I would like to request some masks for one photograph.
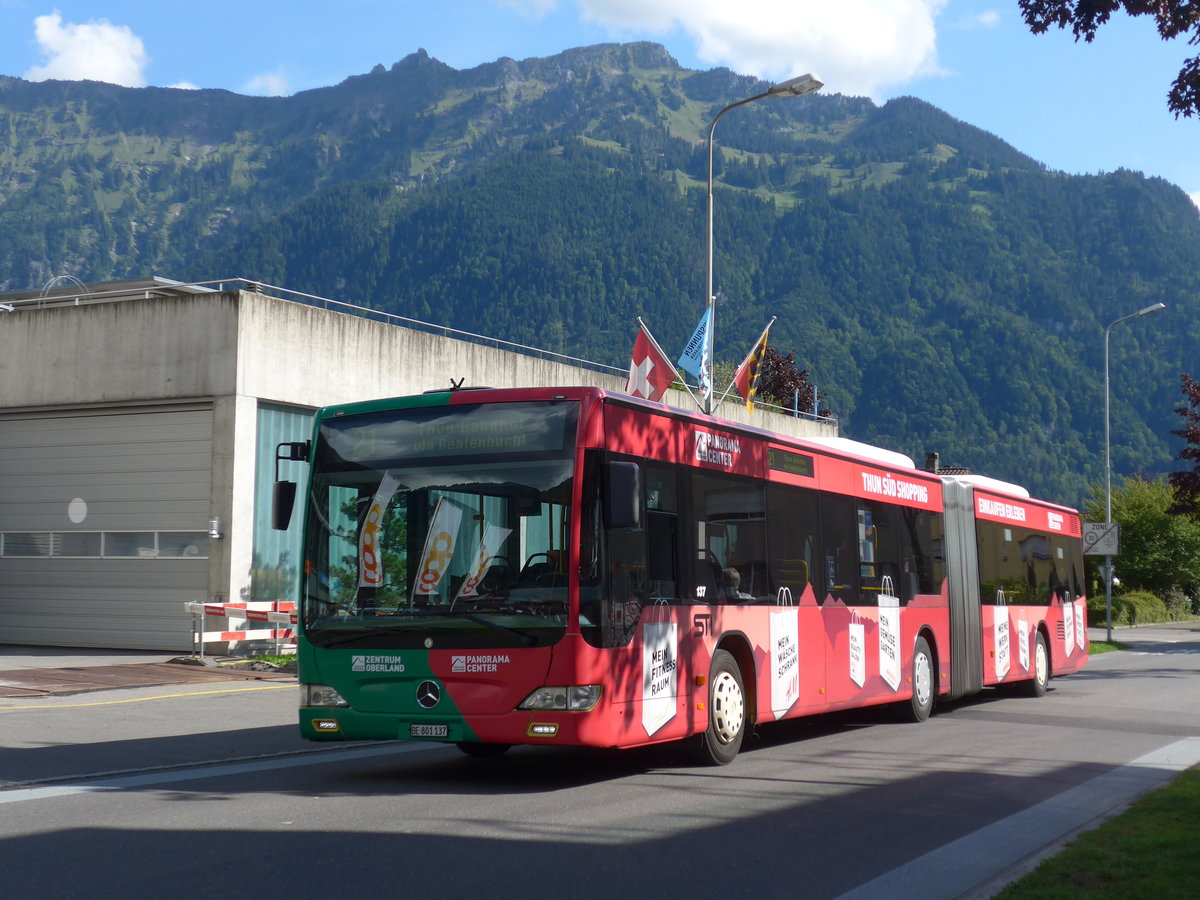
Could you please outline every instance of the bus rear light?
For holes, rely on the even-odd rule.
[[[301,693],[300,702],[300,707],[349,707],[347,701],[332,687],[319,684],[300,684]]]
[[[597,685],[576,685],[572,686],[549,686],[536,689],[519,704],[519,709],[586,711],[595,707],[601,695],[601,687]]]
[[[553,737],[557,735],[558,729],[558,725],[553,723],[532,723],[527,730],[527,735],[533,737]]]

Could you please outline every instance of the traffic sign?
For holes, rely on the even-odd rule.
[[[1119,556],[1119,523],[1083,523],[1083,530],[1082,537],[1084,554],[1094,556]]]

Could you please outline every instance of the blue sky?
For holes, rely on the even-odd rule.
[[[148,0],[62,1],[0,0],[0,73],[26,78],[90,78],[124,84],[221,88],[246,94],[284,94],[333,84],[380,64],[387,66],[419,48],[457,69],[469,68],[505,56],[520,59],[552,55],[568,48],[609,41],[652,40],[663,43],[684,67],[702,69],[722,66],[775,81],[811,71],[826,81],[826,91],[869,96],[881,103],[897,95],[914,95],[995,134],[1054,169],[1080,174],[1129,168],[1167,179],[1200,200],[1200,119],[1175,119],[1166,109],[1166,92],[1183,61],[1200,50],[1179,41],[1162,42],[1148,19],[1118,18],[1101,30],[1094,44],[1075,43],[1069,32],[1033,37],[1020,19],[1017,0],[445,0],[245,0],[179,4]]]

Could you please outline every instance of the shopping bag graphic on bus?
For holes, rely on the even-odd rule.
[[[799,699],[799,644],[797,611],[791,609],[772,611],[770,616],[771,666],[771,704],[773,715],[779,720]]]
[[[993,630],[995,667],[997,679],[1002,681],[1010,669],[1010,619],[1007,604],[1006,596],[1003,590],[997,590],[995,599],[994,612],[994,626]]]
[[[901,677],[900,640],[900,602],[894,591],[894,587],[890,576],[884,576],[881,585],[881,592],[878,599],[879,631],[879,658],[880,674],[884,681],[895,691],[899,690]]]

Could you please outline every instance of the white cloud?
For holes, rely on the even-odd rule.
[[[168,85],[167,87],[176,89],[187,90],[200,90],[199,86],[194,83],[185,80]]]
[[[961,18],[953,23],[953,27],[962,30],[990,29],[998,27],[1001,23],[1001,14],[995,10],[987,10]]]
[[[628,38],[638,33],[659,34],[678,31],[692,38],[700,58],[706,62],[772,80],[780,80],[807,72],[818,74],[831,92],[879,97],[886,88],[941,71],[937,61],[935,20],[949,0],[737,0],[578,0],[585,18],[613,29],[617,36]]]
[[[58,11],[48,15],[38,16],[34,21],[36,42],[46,63],[29,69],[24,77],[32,81],[52,79],[71,80],[95,80],[139,88],[147,83],[144,71],[150,60],[141,41],[128,26],[113,25],[105,20],[94,20],[84,24],[64,23]]]
[[[1200,207],[1200,192],[1196,192],[1189,194],[1190,197],[1199,209]]]
[[[495,4],[511,8],[523,16],[535,20],[540,20],[556,6],[557,0],[491,0]]]
[[[253,77],[242,87],[241,92],[245,94],[264,96],[284,96],[290,93],[288,80],[281,70],[277,69],[273,72],[262,73]]]

